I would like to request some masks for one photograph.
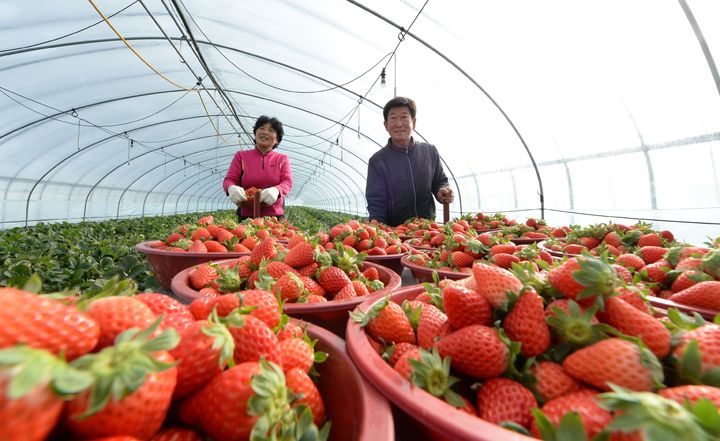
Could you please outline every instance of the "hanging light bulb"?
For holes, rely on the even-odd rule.
[[[386,85],[386,73],[385,68],[383,68],[380,77],[381,79],[380,84],[383,89]]]

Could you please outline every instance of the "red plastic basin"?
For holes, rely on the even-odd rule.
[[[413,263],[409,259],[409,255],[405,255],[401,260],[402,265],[410,270],[417,283],[422,283],[426,282],[431,283],[433,282],[432,273],[437,272],[440,280],[444,279],[457,280],[467,278],[470,274],[460,272],[434,269],[426,267]]]
[[[356,306],[368,299],[383,297],[401,285],[401,279],[396,273],[385,267],[369,262],[364,262],[362,270],[372,267],[377,269],[381,281],[385,284],[384,288],[373,293],[369,296],[346,300],[332,301],[320,303],[285,303],[283,310],[289,316],[315,324],[329,330],[339,336],[344,337],[349,311],[353,310]],[[171,289],[177,296],[188,301],[192,301],[201,295],[189,283],[189,274],[192,268],[186,268],[175,275],[172,280]],[[229,259],[215,262],[213,263],[230,266],[238,259]]]
[[[401,262],[401,258],[408,253],[399,253],[401,254],[377,255],[367,255],[364,260],[365,262],[369,262],[383,266],[388,268],[395,272],[396,274],[401,275],[404,268]]]
[[[329,441],[363,441],[394,440],[394,423],[390,406],[385,397],[369,384],[356,368],[346,349],[344,340],[332,333],[318,326],[308,324],[307,331],[310,338],[318,340],[315,349],[329,354],[327,361],[314,365],[320,374],[318,388],[324,401],[327,417],[331,421],[332,427],[330,432]]]
[[[249,253],[232,252],[222,253],[216,252],[210,253],[176,252],[158,249],[153,246],[163,243],[161,240],[141,242],[135,246],[137,251],[146,254],[149,263],[156,279],[160,283],[163,288],[170,289],[172,278],[183,269],[202,263],[215,260],[235,258],[251,254]]]
[[[351,357],[359,370],[370,382],[407,416],[413,419],[403,423],[396,418],[396,432],[398,437],[404,432],[415,431],[415,439],[451,440],[456,441],[529,441],[534,439],[490,423],[461,411],[411,384],[378,355],[370,344],[363,328],[353,321],[347,321],[346,344]],[[423,286],[409,286],[393,291],[391,300],[399,304],[406,299],[412,299],[424,291]],[[381,298],[367,300],[358,307],[365,312]],[[426,431],[417,434],[418,426],[422,426]]]
[[[712,321],[716,315],[720,314],[720,311],[680,303],[654,296],[647,296],[650,303],[656,310],[666,311],[671,308],[677,309],[686,314],[691,315],[696,312],[708,321]]]

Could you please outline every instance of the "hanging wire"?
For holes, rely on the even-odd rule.
[[[79,117],[78,116],[77,133],[77,151],[80,151],[81,147],[80,146],[80,138],[81,122]],[[75,112],[76,114],[78,113],[76,112]]]
[[[199,98],[205,113],[207,116],[217,136],[221,138],[226,144],[231,144],[231,141],[226,140],[220,133],[219,128],[214,125],[216,124],[213,123],[206,106],[202,97],[202,92],[198,90],[198,96]]]
[[[94,0],[87,0],[113,31],[123,42],[141,61],[158,75],[166,81],[178,88],[189,91],[195,88],[187,88],[179,84],[162,74],[156,67],[151,64],[133,47],[115,27],[111,22],[102,12],[97,5]]]
[[[100,20],[92,24],[77,30],[64,35],[40,42],[24,46],[7,49],[0,50],[0,53],[4,53],[27,49],[43,45],[57,41],[71,36],[82,32],[104,22],[104,20]],[[140,0],[136,0],[119,10],[115,12],[108,16],[109,19],[123,12],[138,2]]]
[[[52,110],[60,114],[64,113],[76,118],[86,123],[82,126],[96,128],[113,137],[118,137],[129,138],[127,132],[120,133],[112,131],[101,126],[97,125],[86,119],[80,118],[75,108],[69,110],[63,111],[54,107],[5,88],[0,85],[0,92],[13,101],[31,111],[50,119],[67,124],[71,124],[74,125],[74,123],[66,121],[46,115],[22,103],[8,94],[13,94],[32,102]],[[132,141],[149,151],[157,154],[156,148],[145,145],[142,141],[134,140]],[[171,157],[175,159],[180,159],[180,156],[168,154]]]

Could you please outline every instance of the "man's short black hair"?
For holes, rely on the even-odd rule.
[[[407,107],[409,110],[411,118],[415,119],[416,115],[416,106],[415,102],[411,99],[406,97],[396,97],[387,102],[383,110],[384,121],[387,122],[388,118],[389,111],[393,108],[402,107]]]
[[[256,135],[258,129],[265,124],[270,123],[271,127],[275,130],[277,137],[277,143],[273,147],[274,150],[282,140],[284,133],[283,125],[278,119],[274,117],[270,117],[263,115],[256,120],[253,130],[253,134]]]

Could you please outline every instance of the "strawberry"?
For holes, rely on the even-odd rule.
[[[422,310],[417,325],[417,342],[418,346],[424,349],[429,349],[433,347],[438,339],[450,333],[450,329],[447,316],[435,306],[430,304],[421,305]]]
[[[625,283],[629,284],[633,282],[633,275],[628,269],[621,265],[617,264],[610,264],[618,278],[625,282]]]
[[[468,289],[461,285],[455,284],[448,284],[443,290],[443,306],[449,323],[452,329],[456,330],[474,324],[478,324],[488,326],[492,325],[492,313],[490,305],[486,298],[477,292]]]
[[[251,251],[257,246],[258,240],[255,236],[249,236],[241,241],[240,244],[244,246],[246,248]]]
[[[464,252],[460,251],[455,251],[450,254],[449,261],[450,266],[459,267],[457,268],[469,267],[473,264],[474,258],[468,254]]]
[[[309,294],[306,298],[302,299],[301,297],[300,301],[304,300],[304,303],[321,303],[328,302],[328,299],[325,297],[313,294]]]
[[[696,329],[690,331],[684,334],[680,338],[680,344],[674,349],[673,354],[680,362],[680,370],[681,376],[695,381],[702,380],[703,374],[710,374],[710,377],[720,366],[720,325],[712,324],[707,324]]]
[[[165,240],[166,244],[171,245],[176,242],[182,239],[185,239],[185,236],[179,233],[175,232],[169,235]]]
[[[580,244],[574,244],[570,243],[572,244],[567,244],[564,250],[565,253],[571,255],[578,255],[582,253],[583,251],[587,251],[589,249],[588,248]]]
[[[295,302],[306,292],[303,281],[297,276],[291,273],[287,273],[276,280],[272,288],[272,292],[282,301]]]
[[[204,242],[204,244],[208,252],[220,252],[224,253],[228,251],[226,247],[222,244],[216,241],[212,240],[208,240]]]
[[[191,235],[191,240],[196,241],[204,241],[208,240],[212,238],[212,236],[208,230],[206,228],[202,227],[197,227],[199,228],[195,229]]]
[[[342,288],[351,283],[351,281],[347,274],[342,269],[332,266],[320,268],[317,280],[319,284],[328,292],[336,293],[342,289]]]
[[[0,288],[0,299],[2,303],[0,310],[0,348],[5,348],[19,344],[25,344],[33,348],[44,349],[54,354],[64,353],[66,359],[72,360],[91,351],[96,345],[100,336],[100,327],[93,318],[71,306],[66,305],[56,300],[29,292],[14,288]]]
[[[216,302],[217,297],[198,297],[191,302],[190,307],[190,311],[193,316],[195,320],[206,320],[209,316],[213,309]]]
[[[612,295],[615,287],[619,285],[618,277],[612,267],[603,260],[588,256],[577,256],[569,259],[559,266],[552,269],[548,274],[548,280],[552,286],[567,298],[575,300],[583,300],[583,304],[591,303],[598,295],[602,298]]]
[[[260,364],[256,362],[245,362],[224,371],[213,379],[197,393],[191,396],[182,403],[179,411],[180,419],[187,424],[198,425],[202,428],[203,432],[213,439],[220,440],[249,440],[251,430],[259,417],[248,412],[248,401],[254,394],[251,384],[252,377],[260,373]]]
[[[505,253],[498,253],[492,256],[493,262],[499,267],[507,269],[511,268],[513,263],[517,263],[520,262],[520,258],[514,255]]]
[[[298,368],[302,370],[306,373],[309,373],[314,363],[314,351],[311,345],[302,338],[288,338],[280,341],[280,349],[283,369],[286,373],[289,369]]]
[[[530,373],[536,382],[531,386],[542,398],[546,402],[564,395],[580,390],[580,384],[563,369],[561,365],[551,361],[540,361],[530,367]]]
[[[421,360],[420,348],[414,345],[407,343],[400,343],[402,344],[409,345],[405,351],[400,354],[393,366],[394,370],[404,378],[408,380],[412,380],[413,368],[409,360]]]
[[[316,273],[316,272],[319,268],[319,264],[316,262],[314,262],[301,268],[297,270],[299,275],[309,277]]]
[[[650,391],[655,389],[656,385],[662,382],[663,374],[660,364],[656,357],[649,351],[632,342],[618,338],[610,338],[573,352],[562,363],[564,369],[573,377],[598,389],[606,391],[611,390],[609,384],[610,383],[636,391]]]
[[[187,250],[188,252],[195,253],[204,253],[208,252],[207,248],[206,247],[202,241],[198,240],[193,240],[191,244],[189,246]]]
[[[348,284],[338,291],[333,298],[333,300],[337,300],[339,301],[344,300],[348,300],[356,298],[357,294],[352,283],[348,283]]]
[[[645,345],[659,358],[665,357],[670,351],[671,336],[667,328],[659,321],[645,312],[639,310],[618,297],[607,298],[606,306],[606,310],[609,320],[609,324],[624,334],[640,338]]]
[[[480,418],[494,424],[499,424],[505,421],[514,422],[528,429],[532,420],[531,408],[537,408],[538,404],[531,391],[518,382],[505,378],[494,378],[484,383],[477,392],[477,404]]]
[[[382,340],[387,344],[405,342],[415,344],[416,340],[412,326],[408,318],[405,314],[401,306],[389,300],[389,296],[376,303],[366,312],[360,310],[350,313],[351,318],[360,324],[361,327],[367,327],[370,335],[378,340]]]
[[[120,335],[115,345],[95,354],[89,354],[74,361],[73,366],[93,372],[102,373],[97,379],[91,390],[81,393],[66,404],[63,416],[64,423],[76,438],[95,438],[118,435],[128,435],[147,440],[159,430],[165,418],[176,383],[177,369],[173,363],[174,359],[166,350],[171,349],[179,342],[178,334],[172,329],[166,330],[153,340],[149,339],[158,322],[139,333],[133,329]]]
[[[294,268],[299,269],[314,262],[314,252],[315,248],[311,243],[303,241],[288,250],[287,254],[283,257],[283,262]]]
[[[213,234],[217,241],[221,243],[224,243],[231,240],[235,237],[234,234],[227,230],[223,228],[219,228],[215,234]]]
[[[197,432],[191,429],[176,427],[169,427],[164,429],[163,429],[152,437],[149,441],[203,441],[204,438]]]
[[[300,276],[300,279],[303,283],[306,290],[309,294],[324,297],[326,293],[325,289],[321,286],[313,279],[307,276]]]
[[[263,321],[271,329],[277,326],[281,319],[281,310],[276,296],[271,292],[263,290],[246,290],[239,293],[240,301],[240,306],[253,308],[249,314]]]
[[[270,261],[265,264],[264,268],[267,273],[274,279],[278,279],[284,275],[291,273],[299,276],[299,272],[292,267],[283,262],[277,261]]]
[[[356,279],[351,281],[352,284],[357,297],[361,297],[364,296],[369,295],[370,292],[368,288],[364,282]]]
[[[490,255],[493,256],[500,253],[509,254],[514,254],[515,250],[515,244],[511,243],[507,243],[505,244],[501,244],[493,245],[490,249]]]
[[[63,398],[81,391],[88,386],[92,378],[90,374],[70,369],[66,363],[45,350],[31,348],[26,346],[20,345],[0,350],[0,419],[3,423],[0,427],[0,440],[17,440],[40,441],[46,439],[58,421],[63,407]]]
[[[276,258],[278,254],[276,247],[276,243],[275,239],[271,238],[267,238],[262,240],[259,244],[252,249],[252,253],[250,257],[250,262],[258,266],[263,259],[270,261]]]
[[[86,313],[97,322],[100,328],[100,335],[95,350],[98,350],[113,345],[117,337],[123,332],[131,328],[137,328],[144,329],[151,325],[156,319],[156,316],[149,307],[139,300],[133,297],[111,296],[102,298],[92,301],[86,309]]]
[[[470,325],[449,334],[439,340],[437,346],[439,353],[443,358],[450,356],[453,368],[474,378],[487,379],[496,377],[502,374],[508,366],[509,360],[509,349],[501,340],[496,329],[480,325]]]
[[[312,380],[304,370],[298,368],[294,368],[286,371],[286,382],[288,390],[302,397],[293,403],[293,407],[304,405],[309,408],[313,416],[313,423],[319,427],[325,417],[325,406],[319,391]]]
[[[614,231],[610,231],[604,236],[603,241],[604,242],[608,245],[616,247],[623,245],[622,237],[616,232]]]
[[[401,342],[393,345],[386,351],[386,354],[389,364],[394,367],[404,353],[416,348],[418,347],[413,344],[405,342]]]
[[[198,225],[208,225],[213,224],[214,220],[214,217],[211,215],[207,215],[209,216],[204,216],[200,218],[197,222]]]
[[[707,281],[713,281],[714,279],[709,275],[703,272],[690,269],[692,270],[687,270],[679,274],[676,279],[672,282],[671,289],[672,293],[676,293],[684,290],[700,282]]]
[[[663,247],[663,240],[658,234],[654,233],[649,233],[643,235],[638,238],[636,245],[641,248],[646,246],[650,246]]]
[[[612,414],[599,406],[594,392],[588,389],[585,389],[567,394],[549,401],[541,408],[542,412],[547,418],[553,426],[558,426],[563,417],[568,413],[573,411],[578,413],[582,422],[585,431],[586,439],[592,439],[604,429],[613,419]],[[531,424],[531,433],[537,438],[541,438],[536,418]]]
[[[235,342],[235,349],[233,355],[234,362],[238,364],[250,361],[258,362],[263,357],[267,360],[272,362],[282,367],[282,358],[280,350],[280,343],[277,337],[271,329],[262,321],[253,316],[241,314],[238,310],[226,317],[226,324]]]
[[[640,248],[637,253],[643,260],[646,264],[650,264],[658,261],[664,258],[665,255],[669,250],[661,246],[648,245]]]
[[[504,320],[502,325],[507,335],[510,339],[521,343],[521,353],[526,357],[534,357],[540,355],[549,349],[551,340],[550,330],[545,320],[545,313],[542,299],[533,289],[529,289],[520,295],[520,297]]]
[[[208,286],[214,281],[217,276],[217,269],[210,264],[202,264],[197,266],[191,271],[189,276],[191,285],[194,289],[198,290]]]
[[[159,293],[142,293],[135,296],[135,298],[139,300],[149,307],[156,316],[163,314],[169,315],[170,314],[180,314],[188,317],[192,317],[190,312],[188,306],[181,303],[168,295]]]
[[[657,392],[661,396],[671,399],[683,404],[687,401],[694,404],[701,399],[709,399],[716,407],[720,408],[720,388],[704,385],[682,385],[684,386],[679,386],[662,389]]]
[[[277,333],[278,338],[281,343],[284,339],[292,338],[303,338],[304,333],[303,328],[292,322],[287,322]]]
[[[485,297],[493,308],[498,308],[507,301],[507,293],[509,292],[517,295],[522,287],[522,283],[514,274],[507,270],[499,267],[480,263],[475,263],[472,268],[474,278],[477,283],[477,291],[484,297]]]
[[[678,303],[716,310],[720,310],[720,281],[713,281],[700,282],[688,288],[673,294],[670,298],[670,300]]]
[[[586,237],[581,237],[579,238],[580,244],[589,250],[591,250],[595,248],[600,244],[600,240],[594,237],[584,236]]]
[[[234,340],[224,325],[204,320],[199,320],[179,331],[180,341],[176,347],[169,352],[179,363],[177,367],[177,384],[173,394],[174,399],[183,398],[200,389],[214,377],[219,374],[226,365],[234,350]]]
[[[667,274],[671,269],[668,263],[662,259],[655,262],[646,265],[640,270],[640,274],[643,280],[656,284],[658,286],[657,284],[662,284],[667,278]]]

